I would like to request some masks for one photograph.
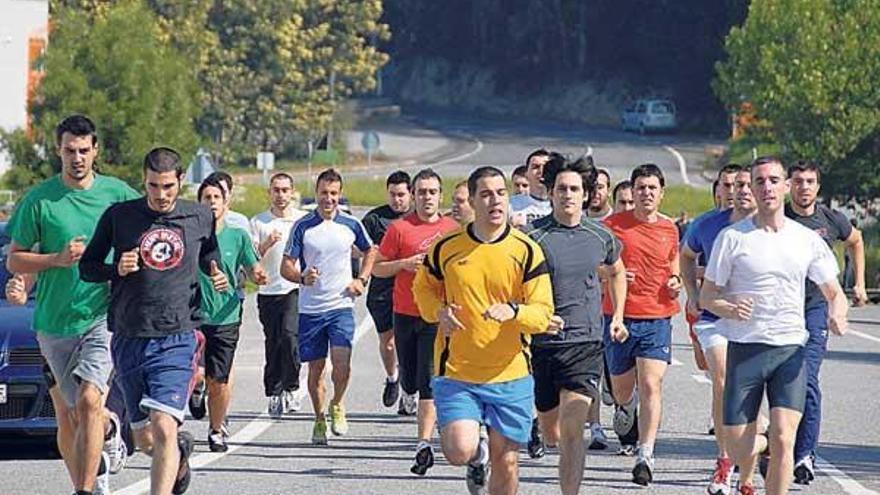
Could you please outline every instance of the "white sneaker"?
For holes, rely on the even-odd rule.
[[[270,396],[268,402],[268,413],[270,417],[275,418],[280,418],[283,414],[283,403],[282,396]]]
[[[103,447],[103,451],[108,457],[108,462],[107,466],[109,470],[110,474],[116,474],[122,470],[126,463],[128,452],[127,447],[122,437],[122,425],[117,415],[113,411],[109,411],[108,416],[113,428],[114,432],[109,438],[105,440]]]
[[[97,475],[93,491],[93,495],[111,495],[109,484],[109,471],[110,459],[107,453],[102,451],[101,456],[101,461],[99,465],[99,474]]]
[[[286,414],[297,412],[302,408],[302,394],[297,390],[295,391],[285,391],[282,393],[283,411]]]
[[[595,423],[590,426],[591,441],[588,447],[589,450],[603,450],[607,449],[608,445],[608,440],[600,424]]]
[[[412,394],[402,393],[400,398],[401,402],[401,408],[405,413],[407,415],[412,416],[417,414],[418,406],[418,402],[416,394]]]

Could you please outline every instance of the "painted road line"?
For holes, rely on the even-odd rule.
[[[855,330],[850,329],[846,333],[865,339],[870,340],[874,342],[880,343],[880,338],[872,335],[868,334]]]
[[[677,161],[682,179],[685,185],[691,185],[691,183],[688,176],[686,162],[683,156],[673,147],[668,145],[664,145],[663,148],[674,156]]]
[[[251,442],[276,423],[274,420],[270,419],[266,410],[255,419],[251,421],[228,439],[229,448],[226,452],[218,453],[212,452],[199,454],[190,458],[190,469],[199,469],[219,460]],[[148,492],[150,488],[150,478],[147,477],[118,490],[114,490],[114,495],[138,495]],[[361,321],[355,331],[354,340],[355,344],[373,325],[372,318],[367,315]],[[301,387],[304,386],[305,377],[301,377]]]
[[[846,493],[850,495],[880,495],[878,492],[866,488],[826,460],[821,457],[816,457],[816,467],[841,486]]]
[[[483,143],[478,139],[474,137],[469,137],[475,144],[475,148],[472,150],[466,153],[435,162],[426,164],[426,166],[435,166],[442,165],[455,162],[469,158],[475,155],[480,152],[483,148]]]

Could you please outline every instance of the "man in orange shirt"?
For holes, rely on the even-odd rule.
[[[605,344],[606,360],[611,376],[613,393],[616,403],[623,406],[622,411],[633,411],[637,400],[641,400],[641,412],[638,418],[639,443],[637,460],[632,472],[634,484],[647,485],[653,481],[654,455],[654,444],[661,417],[661,393],[662,379],[671,360],[671,317],[680,311],[677,299],[682,286],[679,269],[678,231],[674,223],[658,212],[663,196],[665,180],[661,170],[655,164],[643,164],[634,169],[631,175],[635,202],[635,210],[615,214],[605,219],[605,224],[617,237],[623,247],[621,254],[626,269],[628,282],[627,297],[624,309],[624,323],[631,336],[623,342],[612,341],[607,326],[610,319],[606,318]],[[612,313],[611,301],[606,292],[603,311],[607,315]]]

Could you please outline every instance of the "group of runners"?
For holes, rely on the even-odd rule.
[[[7,227],[11,237],[7,299],[22,305],[36,283],[34,327],[53,382],[51,394],[58,421],[58,445],[77,495],[109,493],[108,473],[119,471],[131,452],[121,434],[129,429],[138,449],[152,457],[151,494],[185,493],[190,482],[194,437],[180,428],[186,415],[209,416],[207,440],[210,451],[226,452],[235,355],[242,318],[244,276],[257,283],[259,319],[265,335],[264,392],[270,417],[301,409],[300,366],[307,366],[307,390],[315,416],[310,441],[318,446],[349,432],[344,398],[351,376],[355,300],[366,293],[366,304],[379,336],[379,354],[386,376],[380,393],[383,405],[418,419],[411,473],[424,476],[436,461],[432,435],[437,428],[444,459],[465,468],[469,493],[516,494],[520,446],[534,459],[558,448],[560,490],[565,494],[579,493],[587,449],[607,449],[609,442],[599,421],[601,402],[614,407],[613,424],[623,454],[635,456],[631,481],[648,486],[655,477],[655,446],[662,417],[663,379],[672,358],[672,322],[683,290],[697,365],[712,377],[712,419],[719,454],[707,490],[710,495],[753,494],[755,466],[760,467],[768,494],[786,494],[791,481],[810,484],[822,410],[818,376],[829,333],[844,333],[848,303],[840,286],[831,242],[843,240],[855,263],[855,304],[865,303],[864,248],[860,233],[840,214],[817,202],[821,170],[807,161],[785,167],[777,157],[763,157],[748,166],[724,166],[713,189],[717,207],[694,220],[680,246],[677,226],[660,211],[666,184],[661,168],[649,163],[635,167],[628,178],[612,186],[611,175],[587,157],[575,160],[541,149],[531,153],[508,181],[496,167],[479,167],[452,189],[452,212],[442,214],[443,180],[435,171],[395,172],[386,178],[387,204],[369,211],[362,221],[340,209],[344,178],[332,168],[316,177],[314,211],[297,209],[293,177],[281,171],[268,180],[269,209],[250,220],[230,210],[233,179],[220,171],[200,184],[195,202],[181,199],[182,160],[172,148],[154,148],[144,157],[144,195],[94,169],[99,149],[95,124],[76,114],[59,123],[56,134],[62,172],[31,189],[19,203]],[[769,418],[758,417],[766,390]],[[332,393],[324,383],[329,358]]]

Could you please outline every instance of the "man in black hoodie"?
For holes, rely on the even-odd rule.
[[[80,277],[87,282],[111,282],[111,296],[108,314],[108,327],[113,334],[112,349],[116,378],[123,393],[138,448],[152,457],[151,493],[185,493],[191,477],[188,459],[194,444],[191,434],[177,430],[183,422],[196,343],[194,332],[201,322],[198,269],[209,275],[216,291],[231,290],[227,279],[218,268],[219,256],[212,212],[205,206],[178,198],[183,171],[179,154],[168,148],[155,148],[144,159],[145,197],[112,205],[101,217],[94,235],[80,261]],[[112,248],[113,264],[105,262]]]

